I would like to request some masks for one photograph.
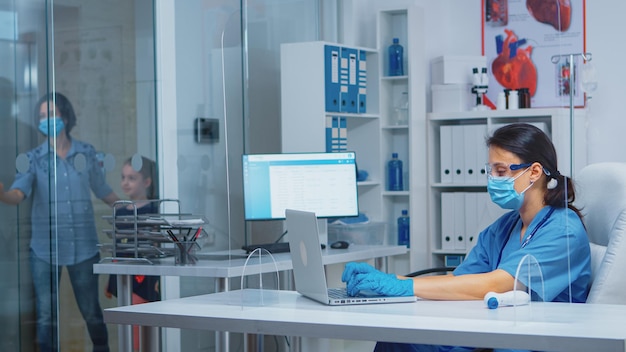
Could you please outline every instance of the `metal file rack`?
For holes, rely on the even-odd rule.
[[[181,238],[195,232],[207,222],[203,217],[190,214],[184,214],[180,212],[180,201],[175,199],[159,199],[148,201],[158,203],[159,213],[149,214],[138,214],[136,202],[126,200],[116,201],[113,206],[112,216],[102,216],[111,225],[111,229],[105,229],[104,233],[112,240],[110,243],[100,244],[102,250],[112,254],[101,259],[101,262],[113,261],[136,262],[146,262],[152,264],[151,259],[164,257],[173,255],[175,247],[168,245],[173,243],[167,232],[171,231]],[[121,207],[133,207],[133,215],[117,215]],[[176,211],[172,213],[167,213],[162,211],[166,203],[172,203]]]

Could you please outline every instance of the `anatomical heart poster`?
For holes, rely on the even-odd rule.
[[[569,106],[571,93],[575,106],[584,106],[584,93],[578,78],[584,61],[581,54],[585,53],[585,0],[482,0],[483,18],[483,53],[487,59],[487,66],[490,78],[487,96],[492,102],[496,102],[497,94],[505,89],[513,89],[528,88],[531,96],[531,107],[558,107]]]

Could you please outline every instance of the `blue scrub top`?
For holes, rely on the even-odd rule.
[[[30,246],[36,256],[52,264],[65,265],[72,265],[90,258],[98,253],[98,242],[91,196],[91,190],[98,199],[106,196],[113,191],[106,183],[104,174],[98,163],[94,147],[86,143],[72,139],[71,147],[65,159],[58,157],[47,141],[26,154],[29,160],[29,169],[25,173],[18,172],[10,189],[20,189],[26,197],[33,197],[31,213],[32,235]]]
[[[496,269],[502,269],[515,278],[521,260],[530,254],[538,262],[545,288],[538,287],[536,278],[538,271],[535,266],[530,265],[531,271],[527,270],[528,265],[521,268],[519,279],[525,285],[531,285],[533,292],[545,301],[569,302],[569,283],[571,278],[571,288],[572,302],[584,303],[587,297],[591,275],[589,240],[585,229],[579,217],[571,209],[546,206],[534,218],[520,241],[521,220],[517,211],[508,212],[479,234],[476,245],[461,264],[454,270],[453,275],[459,275],[491,272]],[[526,245],[522,245],[533,232],[535,232]],[[531,257],[530,264],[534,263]]]

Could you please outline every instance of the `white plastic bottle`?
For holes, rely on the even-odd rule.
[[[496,104],[497,110],[506,110],[506,97],[504,92],[499,92],[497,96]]]
[[[509,92],[508,109],[511,110],[517,110],[519,107],[519,95],[517,90],[512,90]]]
[[[489,292],[485,295],[484,300],[485,305],[490,309],[495,309],[501,306],[514,306],[525,305],[530,302],[530,296],[526,291],[510,291],[502,293]]]

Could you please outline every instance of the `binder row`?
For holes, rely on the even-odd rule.
[[[486,185],[487,179],[485,172],[485,165],[488,161],[488,150],[486,146],[486,139],[488,134],[492,134],[495,130],[508,124],[504,123],[493,123],[489,132],[486,124],[448,125],[443,125],[439,127],[440,131],[440,174],[441,183],[447,184],[470,185]],[[550,135],[546,122],[532,122],[528,124],[534,125]]]
[[[327,112],[362,113],[366,113],[367,85],[367,71],[366,52],[358,49],[331,45],[325,45],[324,51],[325,69],[325,104]]]
[[[444,125],[440,126],[440,164],[441,168],[440,173],[441,183],[453,184],[486,185],[485,164],[488,159],[488,155],[485,140],[487,129],[487,124],[477,124],[475,125]]]
[[[347,151],[347,121],[345,117],[327,116],[326,119],[326,152],[338,152]]]
[[[479,233],[506,212],[491,201],[487,192],[441,192],[441,241],[443,250],[451,250],[468,252],[475,244]]]

